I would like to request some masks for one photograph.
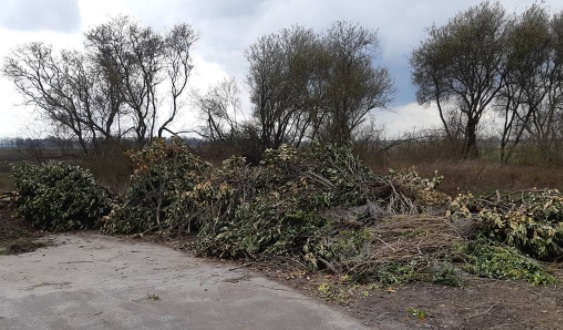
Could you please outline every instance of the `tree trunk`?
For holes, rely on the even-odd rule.
[[[465,141],[462,153],[463,159],[475,159],[479,156],[477,145],[477,134],[476,130],[477,128],[477,124],[474,119],[469,119],[467,124],[466,131]]]

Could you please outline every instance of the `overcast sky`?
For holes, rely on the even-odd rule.
[[[395,81],[395,98],[389,109],[375,112],[376,121],[385,127],[387,134],[393,135],[415,128],[424,128],[439,124],[436,111],[416,106],[414,88],[410,82],[408,58],[412,50],[425,36],[425,28],[435,23],[440,26],[457,13],[481,1],[467,0],[447,1],[441,0],[272,0],[0,0],[0,54],[2,58],[20,44],[33,41],[42,41],[53,45],[58,48],[80,48],[83,32],[96,25],[106,22],[110,17],[122,14],[132,16],[143,24],[160,30],[181,22],[188,22],[202,35],[194,50],[196,72],[190,84],[195,88],[205,89],[207,85],[218,81],[227,75],[235,76],[243,89],[247,66],[243,51],[260,36],[297,24],[320,31],[328,27],[336,20],[345,20],[359,23],[364,27],[377,30],[381,44],[381,56],[379,64],[389,69]],[[7,79],[0,77],[0,137],[38,134],[42,129],[31,108],[19,106],[21,99]],[[504,0],[500,1],[509,12],[520,12],[535,1],[529,0]],[[544,0],[555,11],[563,10],[563,0]],[[185,129],[197,125],[186,118]]]

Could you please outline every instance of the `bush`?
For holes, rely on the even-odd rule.
[[[51,162],[40,166],[25,164],[14,166],[12,170],[12,176],[15,182],[15,186],[20,195],[16,205],[16,213],[31,221],[33,226],[44,230],[61,231],[96,227],[100,218],[109,211],[111,199],[106,190],[96,184],[93,176],[90,172],[79,167],[70,165],[60,162]]]

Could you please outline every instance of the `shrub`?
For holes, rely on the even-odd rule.
[[[111,199],[106,190],[100,186],[96,185],[93,175],[88,171],[76,166],[69,165],[61,162],[52,162],[42,165],[23,164],[12,167],[12,176],[20,195],[16,205],[16,213],[31,221],[34,227],[46,230],[59,231],[88,228],[94,228],[101,217],[109,211]]]

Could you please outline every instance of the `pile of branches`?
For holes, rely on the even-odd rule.
[[[189,231],[194,223],[192,212],[187,212],[187,209],[196,209],[196,205],[179,205],[181,194],[196,189],[197,184],[201,182],[211,169],[211,165],[203,161],[192,153],[187,146],[179,138],[175,138],[172,143],[167,144],[164,139],[155,139],[150,146],[138,152],[130,152],[128,155],[135,170],[130,184],[125,193],[116,200],[109,215],[102,218],[104,232],[112,234],[118,233],[127,234],[152,231],[162,229],[181,231]],[[186,214],[178,214],[178,209],[186,209]]]
[[[517,248],[524,253],[536,259],[555,260],[563,258],[563,194],[556,190],[529,190],[503,195],[497,192],[488,196],[474,196],[470,194],[459,195],[450,205],[448,213],[454,220],[464,220],[469,219],[476,225],[476,233]]]
[[[417,280],[421,280],[458,286],[460,284],[449,262],[457,258],[455,247],[466,242],[457,228],[452,225],[450,221],[440,216],[416,215],[418,216],[396,216],[384,219],[368,229],[370,239],[365,242],[363,251],[350,258],[341,259],[335,262],[335,267],[351,275],[357,281],[382,281],[390,283]]]
[[[22,164],[12,166],[12,177],[18,193],[14,196],[15,207],[15,216],[21,216],[32,223],[34,227],[42,230],[59,231],[93,228],[97,226],[101,217],[108,212],[111,202],[111,197],[105,188],[97,184],[91,172],[80,167],[60,162],[50,162],[42,165]]]
[[[189,151],[179,139],[168,145],[158,141],[131,158],[138,160],[137,169],[130,188],[108,217],[104,218],[104,231],[112,233],[127,233],[155,231],[168,235],[182,235],[194,230],[198,232],[196,250],[203,255],[225,258],[242,258],[255,259],[271,256],[289,256],[297,258],[312,268],[350,268],[340,261],[362,254],[363,245],[372,239],[368,228],[385,216],[396,214],[416,214],[430,207],[444,207],[450,199],[435,189],[441,178],[423,179],[412,169],[402,172],[393,172],[386,176],[378,176],[361,164],[348,147],[312,145],[309,149],[299,150],[285,145],[276,150],[266,150],[259,166],[249,167],[243,157],[232,157],[216,168],[203,162]]]
[[[552,283],[556,280],[536,261],[522,256],[519,251],[481,238],[469,243],[460,223],[468,223],[480,233],[514,246],[537,258],[560,256],[563,239],[563,196],[557,191],[537,191],[505,196],[496,195],[476,198],[471,195],[462,195],[452,202],[449,197],[436,189],[443,177],[421,178],[413,168],[378,176],[361,164],[348,147],[314,145],[300,150],[285,145],[276,150],[266,150],[258,166],[249,166],[243,157],[232,157],[215,167],[197,157],[179,138],[170,143],[157,139],[149,147],[129,155],[135,171],[127,191],[113,201],[105,190],[96,185],[91,174],[75,166],[53,163],[38,167],[28,165],[13,168],[18,190],[17,211],[39,227],[51,230],[65,230],[98,226],[100,217],[103,232],[126,234],[153,232],[169,237],[197,232],[195,248],[200,255],[222,258],[243,259],[290,259],[309,269],[322,269],[347,276],[357,282],[379,281],[391,283],[421,280],[450,285],[461,285],[458,271],[462,269],[480,276],[511,279],[524,279],[536,284]],[[430,210],[444,210],[449,207],[450,218],[428,216]],[[458,260],[463,262],[461,268],[451,265]]]
[[[5,209],[11,209],[15,203],[15,202],[19,196],[18,192],[16,191],[0,191],[0,210]]]

